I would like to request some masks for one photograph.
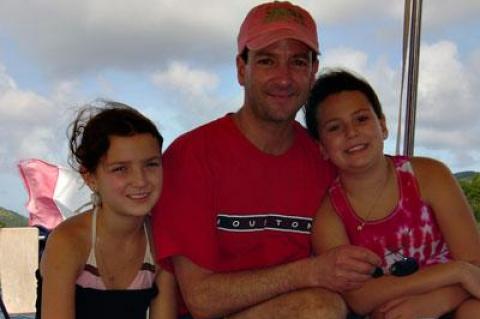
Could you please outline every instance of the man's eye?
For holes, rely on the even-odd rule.
[[[308,65],[308,60],[304,59],[295,59],[293,63],[296,67],[297,66],[303,67]]]
[[[268,58],[265,58],[257,60],[257,63],[263,65],[271,65],[273,64],[273,60]]]

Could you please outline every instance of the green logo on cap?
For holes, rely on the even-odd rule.
[[[299,12],[293,9],[287,8],[273,8],[269,10],[268,10],[265,17],[265,21],[266,23],[270,23],[284,21],[293,21],[300,24],[305,25],[305,23],[303,15]]]

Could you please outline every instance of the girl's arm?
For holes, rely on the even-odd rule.
[[[41,312],[42,318],[49,319],[74,319],[75,315],[75,282],[83,266],[85,258],[81,255],[85,252],[77,240],[78,239],[68,226],[64,225],[60,225],[49,235],[45,250],[42,256],[40,267],[40,272],[43,278]]]
[[[415,294],[425,293],[435,289],[460,283],[466,283],[470,277],[473,265],[460,261],[441,265],[432,266],[421,270],[411,275],[404,277],[385,276],[367,281],[361,288],[347,291],[346,290],[343,294],[350,307],[356,312],[360,314],[366,314],[371,312],[382,305],[394,299]],[[320,254],[332,248],[342,245],[349,244],[348,238],[342,222],[336,213],[334,212],[329,199],[325,198],[314,220],[313,235],[313,245],[315,254]]]
[[[480,266],[480,237],[471,207],[469,205],[463,192],[455,178],[444,164],[432,159],[416,157],[411,160],[417,178],[422,198],[432,207],[440,229],[448,245],[450,251],[454,259],[468,261]]]
[[[392,300],[378,309],[376,309],[372,317],[376,319],[375,314],[381,318],[387,317],[388,318],[438,318],[456,308],[465,300],[471,296],[460,286],[450,286],[447,287],[436,289],[424,294],[415,295]]]
[[[158,294],[152,301],[150,307],[150,312],[149,319],[177,319],[177,313],[178,307],[177,296],[178,290],[175,278],[173,274],[165,270],[160,269],[159,273],[157,275],[156,280],[156,284],[159,290]]]

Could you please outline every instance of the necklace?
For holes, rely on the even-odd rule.
[[[104,283],[107,289],[122,289],[130,284],[139,268],[138,255],[134,253],[127,254],[127,258],[120,258],[116,260],[107,257],[108,255],[106,250],[104,250],[104,246],[99,237],[97,237],[97,245],[96,247],[98,252],[97,256],[100,263],[97,264],[101,279]],[[122,254],[122,251],[119,251],[115,254],[118,256]],[[127,253],[127,250],[123,251]]]
[[[384,182],[380,184],[379,184],[375,190],[375,196],[368,208],[367,212],[358,226],[356,227],[357,231],[362,231],[368,221],[368,219],[372,213],[374,209],[380,200],[382,198],[385,191],[386,186],[387,186],[390,179],[391,171],[390,165],[390,161],[387,159],[387,175]],[[349,196],[348,195],[348,191],[346,196],[351,197]]]
[[[141,249],[137,251],[136,247],[132,249],[133,246],[128,244],[125,239],[122,239],[123,243],[122,245],[112,249],[112,242],[110,239],[106,240],[106,235],[102,236],[106,230],[102,231],[103,227],[99,223],[96,227],[95,250],[95,256],[98,262],[97,267],[101,279],[107,289],[122,289],[128,286],[134,278],[134,276],[140,267],[139,260],[144,254]],[[142,235],[144,232],[142,226]],[[139,246],[135,244],[134,246]]]

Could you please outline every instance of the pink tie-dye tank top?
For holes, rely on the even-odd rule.
[[[388,157],[394,165],[398,183],[399,195],[399,200],[392,212],[382,219],[370,221],[365,221],[357,215],[351,206],[338,177],[333,183],[329,191],[330,199],[334,209],[343,222],[351,244],[366,247],[378,254],[383,260],[383,268],[386,272],[391,265],[402,258],[402,256],[415,258],[421,267],[446,262],[452,259],[446,243],[439,228],[432,210],[421,198],[417,181],[408,158],[403,156]],[[356,229],[362,223],[366,223],[361,230]]]

